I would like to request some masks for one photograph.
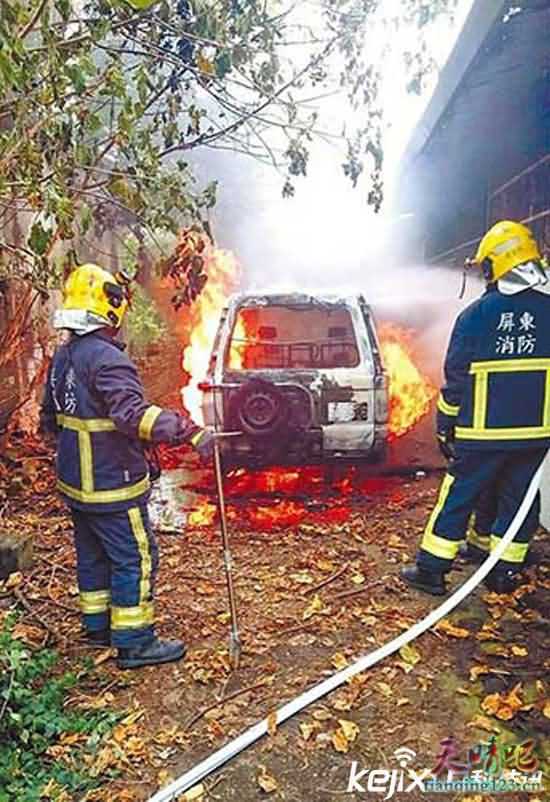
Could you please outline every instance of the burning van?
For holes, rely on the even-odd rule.
[[[232,464],[302,463],[342,458],[379,462],[384,459],[388,435],[388,382],[382,360],[372,311],[361,295],[339,297],[327,295],[259,293],[234,296],[223,311],[212,350],[206,380],[199,386],[203,393],[203,413],[206,424],[229,434],[222,440],[224,454]]]

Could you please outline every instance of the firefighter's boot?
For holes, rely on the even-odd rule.
[[[499,594],[509,594],[516,590],[518,583],[518,574],[512,570],[498,569],[491,571],[485,580],[485,585],[491,592]]]
[[[443,595],[447,592],[444,580],[444,574],[432,572],[415,565],[403,568],[400,575],[403,580],[408,584],[417,589],[435,596],[439,596]]]
[[[127,669],[137,668],[177,661],[184,657],[186,650],[185,644],[181,641],[177,640],[163,640],[155,638],[151,641],[138,647],[130,648],[118,648],[118,668]]]
[[[96,631],[86,630],[84,637],[87,644],[91,646],[102,647],[107,647],[111,645],[111,632],[108,628]]]

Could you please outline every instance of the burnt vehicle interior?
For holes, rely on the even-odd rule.
[[[350,312],[345,306],[327,305],[276,305],[243,307],[239,310],[234,327],[228,355],[228,368],[236,370],[286,370],[351,368],[359,366],[360,357]]]
[[[335,423],[370,420],[372,410],[364,395],[359,399],[352,386],[349,374],[343,373],[341,382],[329,372],[340,368],[344,371],[361,367],[362,359],[352,307],[344,301],[331,301],[313,296],[281,296],[246,297],[235,309],[229,338],[225,343],[223,355],[223,420],[226,431],[238,432],[243,436],[224,442],[224,457],[235,464],[262,464],[313,461],[327,458],[329,452],[325,452],[323,428]],[[359,305],[365,324],[377,381],[383,374],[375,333],[372,328],[371,311],[360,296]],[[370,454],[358,450],[356,456],[370,458]],[[219,345],[219,339],[214,346],[214,355]]]

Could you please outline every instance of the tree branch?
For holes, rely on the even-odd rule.
[[[22,41],[34,28],[45,8],[49,0],[40,0],[36,9],[26,26],[20,31],[18,35]]]

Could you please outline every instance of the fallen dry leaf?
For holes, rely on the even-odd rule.
[[[543,714],[546,718],[550,719],[550,699],[548,699],[547,701],[546,699],[543,709]]]
[[[23,580],[23,574],[20,572],[13,572],[4,582],[4,587],[6,590],[10,590],[22,584]]]
[[[353,701],[348,694],[344,692],[335,696],[332,702],[333,708],[341,712],[350,711],[353,705]]]
[[[314,724],[305,723],[301,723],[299,726],[301,736],[303,740],[308,741],[313,733],[317,728]]]
[[[480,665],[475,665],[470,668],[469,677],[472,682],[478,679],[478,677],[491,673],[491,666],[484,664]]]
[[[316,593],[308,607],[304,610],[303,615],[303,620],[307,620],[313,616],[323,611],[325,606],[322,600]]]
[[[318,559],[315,564],[318,569],[324,572],[328,573],[332,573],[336,567],[334,563],[330,561],[322,559]]]
[[[225,735],[225,731],[223,727],[219,721],[215,719],[211,719],[208,723],[208,730],[214,737],[219,738],[223,737]]]
[[[469,728],[477,728],[491,733],[494,732],[499,732],[499,728],[488,718],[479,714],[473,717],[466,725]]]
[[[365,576],[361,573],[356,573],[351,577],[351,581],[356,585],[360,585],[364,583],[365,581]]]
[[[526,657],[528,654],[528,650],[526,647],[514,644],[510,647],[512,655],[519,657]]]
[[[216,593],[216,588],[209,583],[205,582],[198,582],[195,586],[195,590],[198,594],[203,595],[212,595]]]
[[[391,686],[384,682],[376,682],[376,687],[387,699],[394,695]]]
[[[108,660],[116,656],[117,650],[112,648],[108,648],[102,652],[94,658],[94,666],[98,667],[104,663]]]
[[[174,781],[175,777],[168,771],[162,768],[157,775],[157,784],[159,789],[165,787],[169,785]]]
[[[300,584],[305,584],[310,585],[314,584],[314,578],[306,571],[299,572],[290,574],[290,578],[296,582]]]
[[[477,640],[481,641],[498,640],[502,640],[502,636],[498,629],[494,626],[490,624],[484,624],[480,631],[475,636]]]
[[[432,678],[419,676],[417,679],[417,683],[420,688],[424,692],[428,691],[432,683],[431,679]]]
[[[278,724],[277,717],[277,711],[272,711],[267,717],[267,728],[269,736],[274,736],[276,733]]]
[[[261,772],[258,776],[257,779],[258,784],[263,791],[268,794],[278,790],[278,784],[276,779],[271,775],[262,767]]]
[[[461,627],[452,624],[448,619],[442,618],[436,626],[436,630],[444,633],[451,637],[459,639],[468,638],[471,634],[468,629]]]
[[[331,658],[331,663],[336,670],[342,670],[348,666],[348,661],[346,657],[342,653],[336,652]]]
[[[414,645],[410,644],[405,644],[399,651],[401,658],[408,664],[412,666],[416,665],[421,659],[421,656],[418,650]]]
[[[338,720],[343,733],[348,741],[351,742],[355,741],[360,731],[358,727],[355,722],[348,720]]]
[[[484,712],[494,716],[499,719],[507,721],[513,719],[516,714],[523,706],[523,701],[520,696],[521,688],[521,683],[519,683],[507,694],[495,693],[487,696],[481,703],[481,708]]]
[[[332,742],[334,749],[338,752],[343,753],[347,753],[349,750],[349,742],[341,728],[339,728],[332,736]]]
[[[328,710],[324,708],[320,708],[312,712],[313,717],[318,721],[324,721],[328,720],[332,718],[332,714]]]
[[[205,789],[202,783],[201,784],[194,786],[178,798],[178,802],[197,802],[203,799],[205,794]]]

